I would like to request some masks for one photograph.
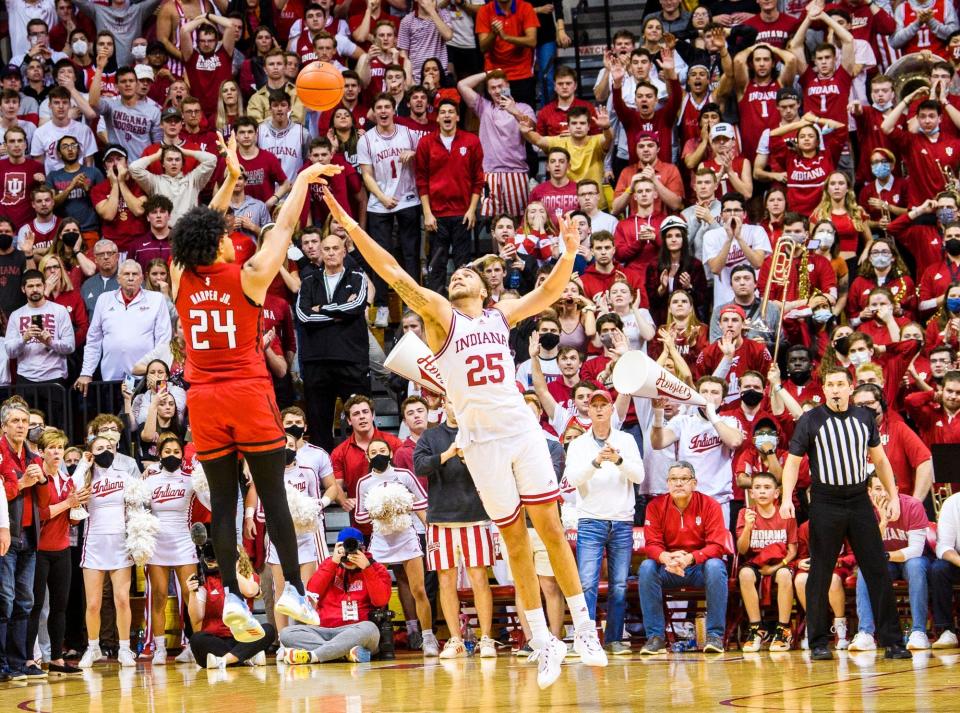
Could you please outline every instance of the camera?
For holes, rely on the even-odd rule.
[[[342,542],[344,556],[355,554],[360,551],[359,541],[353,537],[346,537]]]

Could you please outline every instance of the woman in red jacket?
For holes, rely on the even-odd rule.
[[[50,673],[63,675],[80,674],[81,670],[65,662],[62,654],[66,617],[66,610],[71,586],[70,509],[83,505],[89,498],[89,488],[78,489],[62,467],[64,450],[68,443],[67,435],[58,429],[47,429],[37,442],[43,459],[42,468],[46,481],[38,485],[37,494],[40,517],[42,524],[37,552],[33,594],[34,604],[29,620],[27,634],[27,653],[34,651],[46,590],[51,593],[47,624],[51,651]]]

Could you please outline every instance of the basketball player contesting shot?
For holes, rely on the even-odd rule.
[[[877,519],[867,490],[868,474],[867,455],[889,497],[887,516],[891,522],[900,518],[900,507],[894,475],[881,443],[873,412],[849,403],[854,388],[849,371],[841,366],[826,369],[823,379],[824,404],[804,413],[797,423],[783,470],[781,517],[794,518],[793,496],[803,455],[809,456],[812,481],[809,520],[810,571],[806,586],[808,638],[812,660],[827,660],[833,658],[827,644],[829,632],[828,595],[834,567],[845,538],[849,540],[862,576],[867,584],[880,642],[886,649],[885,658],[898,659],[912,658],[903,644],[891,579]]]
[[[561,218],[561,232],[566,250],[542,285],[524,296],[484,310],[489,290],[481,274],[471,267],[459,267],[449,280],[448,299],[420,285],[345,212],[328,190],[323,196],[334,218],[343,226],[372,269],[424,320],[426,339],[446,384],[448,401],[455,410],[459,427],[457,442],[487,512],[497,525],[506,544],[514,576],[518,599],[523,607],[532,632],[530,644],[538,656],[538,684],[544,689],[557,679],[567,646],[550,634],[542,607],[530,542],[522,512],[524,507],[544,543],[561,589],[566,596],[575,627],[574,648],[586,665],[605,666],[608,662],[597,636],[595,623],[590,619],[571,548],[566,543],[556,504],[559,493],[544,435],[515,385],[515,367],[508,341],[511,326],[530,316],[536,315],[556,302],[569,281],[580,240],[576,225]]]
[[[263,229],[260,250],[241,266],[234,262],[234,249],[222,215],[241,170],[233,135],[227,146],[220,135],[218,141],[227,166],[225,180],[209,207],[196,206],[179,219],[171,235],[173,294],[185,337],[186,357],[185,376],[191,387],[187,396],[194,442],[210,486],[212,539],[227,593],[222,618],[236,640],[246,643],[263,637],[263,630],[237,592],[235,519],[238,493],[238,453],[245,457],[263,507],[269,536],[277,550],[286,585],[275,606],[276,612],[307,624],[319,624],[318,613],[305,595],[298,562],[297,539],[284,491],[285,435],[262,351],[262,306],[268,287],[285,260],[310,184],[340,172],[340,166],[313,164],[299,174],[274,224]]]

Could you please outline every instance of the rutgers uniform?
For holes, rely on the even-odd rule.
[[[766,84],[760,84],[751,80],[746,86],[743,96],[739,103],[739,126],[742,139],[742,152],[744,156],[752,161],[756,155],[757,147],[764,130],[776,128],[780,123],[780,117],[776,107],[776,98],[780,86],[778,82],[772,81]]]
[[[286,441],[262,350],[262,308],[251,301],[243,292],[240,266],[234,263],[215,263],[182,272],[176,303],[177,311],[184,329],[186,353],[185,379],[192,385],[187,395],[188,407],[193,415],[192,430],[198,458],[202,461],[215,459],[238,450],[245,452],[267,452],[281,449]]]
[[[192,505],[196,497],[209,511],[210,507],[209,497],[205,497],[194,491],[192,476],[178,469],[174,472],[168,472],[156,464],[149,467],[144,476],[151,489],[151,512],[160,520],[160,531],[157,537],[157,546],[154,554],[146,564],[164,567],[174,567],[190,564],[196,564],[198,560],[196,549],[190,535]],[[200,464],[194,464],[194,470],[201,468]]]
[[[510,328],[503,313],[497,309],[490,309],[473,319],[454,309],[446,340],[436,358],[436,363],[445,381],[447,395],[457,412],[458,429],[457,441],[487,513],[500,528],[510,524],[519,516],[521,504],[540,504],[555,501],[559,496],[559,490],[542,430],[515,385],[516,371],[509,345]]]

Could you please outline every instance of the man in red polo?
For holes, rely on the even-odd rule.
[[[905,399],[906,409],[916,424],[923,442],[929,445],[939,443],[960,443],[960,378],[960,371],[948,371],[944,377],[942,392],[935,391],[919,392],[908,395]]]
[[[733,302],[722,308],[719,314],[719,322],[722,335],[699,354],[694,369],[695,378],[711,374],[727,381],[728,387],[726,402],[731,402],[740,396],[740,380],[747,371],[755,371],[761,374],[767,373],[772,362],[772,358],[764,342],[744,339],[742,335],[746,317],[743,308]]]

